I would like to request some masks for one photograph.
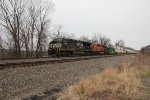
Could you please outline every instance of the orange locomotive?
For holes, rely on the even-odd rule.
[[[103,47],[105,46],[98,44],[94,43],[90,45],[90,49],[93,53],[94,54],[104,54],[106,49],[106,47]]]

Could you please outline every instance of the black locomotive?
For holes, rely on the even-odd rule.
[[[49,43],[48,54],[50,55],[63,56],[78,55],[90,55],[91,53],[90,47],[91,43],[87,42],[80,41],[71,39],[59,38],[58,39],[54,39]]]

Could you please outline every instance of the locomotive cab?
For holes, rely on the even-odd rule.
[[[49,43],[48,54],[51,55],[52,55],[59,51],[59,50],[62,46],[62,39],[55,39]]]

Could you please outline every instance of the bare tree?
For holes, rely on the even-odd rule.
[[[6,35],[6,37],[5,41],[6,47],[5,47],[8,51],[7,55],[9,55],[5,58],[12,58],[16,57],[13,49],[14,49],[14,45],[13,41],[12,43],[13,39],[10,35]]]
[[[10,58],[10,57],[13,57],[14,56],[11,48],[12,48],[12,44],[11,41],[7,41],[6,39],[4,40],[5,39],[0,36],[0,57],[2,60],[3,58]],[[5,37],[5,38],[8,38],[8,37]],[[7,39],[10,40],[10,39]],[[7,42],[6,41],[7,41]]]
[[[115,44],[116,48],[117,46],[121,47],[124,47],[125,44],[123,40],[118,40]]]
[[[85,42],[91,42],[91,41],[88,36],[82,36],[78,39]]]
[[[53,26],[54,30],[52,31],[54,31],[50,36],[52,39],[61,38],[63,37],[63,31],[62,33],[63,25],[59,24],[58,24]]]
[[[47,33],[46,35],[50,21],[49,18],[49,14],[54,10],[53,7],[53,3],[51,2],[46,2],[46,4],[44,4],[40,2],[38,6],[37,12],[38,10],[38,16],[36,24],[35,22],[36,33],[37,31],[36,38],[37,36],[36,40],[37,38],[36,53],[37,58],[39,56],[43,56],[41,55],[40,55],[43,50],[43,48],[45,45],[46,40],[47,36]]]
[[[14,53],[16,57],[22,57],[21,51],[25,49],[26,51],[26,56],[29,56],[29,51],[31,51],[33,55],[33,51],[36,50],[36,55],[38,56],[45,46],[44,46],[47,41],[46,42],[47,35],[47,31],[49,26],[50,20],[49,21],[50,13],[54,11],[54,7],[53,3],[48,1],[42,0],[0,0],[0,24],[4,29],[9,36],[8,36],[11,41],[12,38],[11,45],[12,46],[13,46]],[[8,43],[9,45],[9,40]],[[35,46],[35,49],[34,48]]]
[[[61,36],[62,38],[75,39],[75,34],[71,33],[73,34],[69,33],[62,32]]]
[[[3,44],[3,40],[0,35],[0,58],[4,57],[5,51],[5,49]]]
[[[111,40],[105,36],[98,33],[96,33],[93,38],[92,40],[93,42],[97,42],[102,45],[107,46],[109,46],[111,44]]]
[[[25,26],[21,28],[21,42],[24,44],[22,44],[25,49],[26,52],[25,55],[27,57],[31,56],[30,55],[29,50],[30,52],[30,47],[29,49],[31,37],[30,36],[29,27],[27,26]],[[33,51],[32,52],[33,54]]]
[[[0,3],[0,23],[6,30],[11,36],[13,39],[12,43],[13,41],[14,43],[14,52],[16,56],[17,57],[21,57],[21,49],[20,34],[20,30],[21,24],[23,20],[22,21],[23,13],[24,11],[26,6],[26,2],[23,1],[25,0],[1,0]]]
[[[29,27],[25,27],[29,30],[30,34],[29,36],[32,37],[30,38],[31,48],[30,46],[31,50],[31,56],[33,56],[34,52],[34,39],[35,27],[37,20],[38,16],[38,12],[37,8],[38,6],[35,1],[36,0],[31,0],[29,5],[28,8],[27,12],[28,10],[28,15],[29,19],[27,20],[26,21]]]
[[[144,46],[142,46],[140,50],[140,52],[144,53]]]
[[[3,41],[0,35],[0,49],[3,49]]]
[[[63,25],[59,24],[53,26],[54,29],[51,35],[50,34],[51,39],[64,38],[75,39],[75,34],[73,33],[67,33],[63,31]]]

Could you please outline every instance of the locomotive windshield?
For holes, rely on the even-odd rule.
[[[49,50],[50,49],[60,48],[62,45],[62,39],[61,38],[59,39],[54,39],[54,40],[50,42],[49,46]]]

